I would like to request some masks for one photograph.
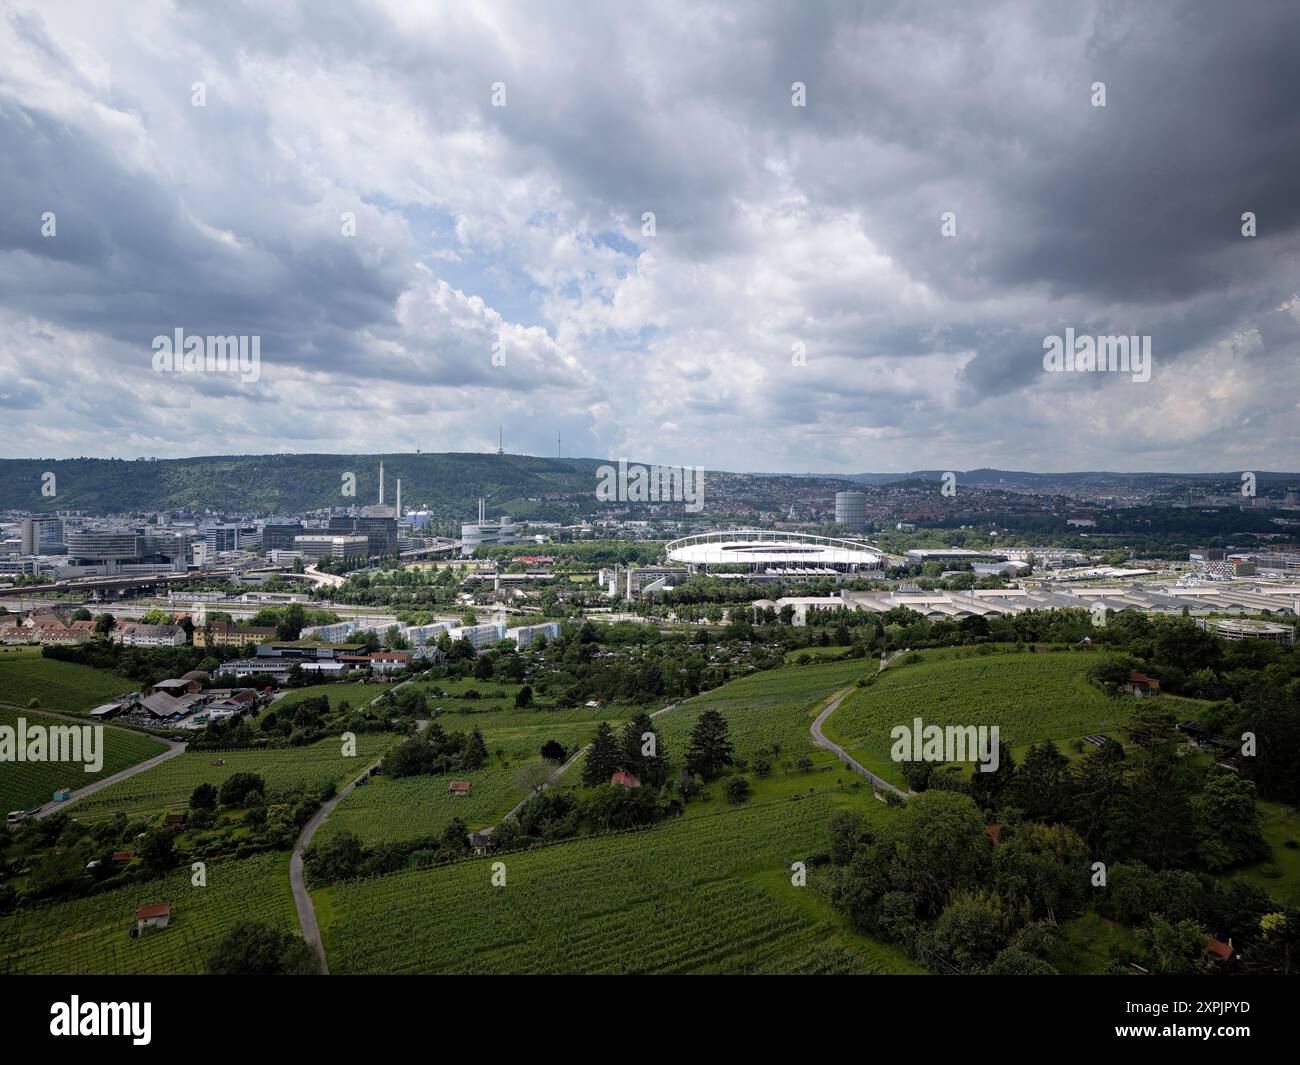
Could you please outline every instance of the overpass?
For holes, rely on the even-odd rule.
[[[178,587],[191,583],[224,578],[233,571],[190,571],[183,573],[169,573],[81,578],[35,585],[0,587],[0,598],[47,594],[51,592],[67,592],[92,594],[96,592],[117,594],[154,589],[161,586]]]

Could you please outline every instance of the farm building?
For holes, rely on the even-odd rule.
[[[170,904],[159,904],[140,907],[137,912],[136,933],[142,935],[152,931],[160,931],[168,926],[170,915]]]
[[[184,695],[197,693],[201,686],[198,680],[194,677],[182,678],[164,679],[153,685],[151,689],[151,694],[160,692],[178,698]]]
[[[1121,686],[1121,690],[1138,698],[1159,694],[1159,681],[1137,672],[1130,672],[1127,682]]]
[[[461,796],[469,796],[472,788],[472,783],[467,781],[453,781],[449,783],[448,790],[450,795]]]
[[[165,816],[164,822],[166,827],[175,831],[179,831],[184,829],[186,825],[186,814],[182,813],[172,813]]]

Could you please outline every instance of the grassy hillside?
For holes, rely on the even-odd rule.
[[[398,477],[403,481],[403,500],[408,506],[429,505],[436,513],[459,520],[475,512],[478,497],[486,497],[490,513],[512,500],[555,493],[592,495],[596,460],[535,458],[526,456],[467,453],[411,455],[298,455],[228,456],[132,461],[109,459],[0,459],[0,507],[46,512],[71,508],[100,513],[179,508],[275,512],[374,502],[378,494],[378,469],[381,458],[385,465],[386,501],[391,503]],[[342,474],[356,474],[356,499],[341,497]],[[54,473],[58,495],[48,498],[41,496],[42,474]]]
[[[892,665],[872,685],[854,691],[824,725],[825,734],[849,750],[865,767],[902,786],[903,778],[891,756],[891,729],[902,724],[910,728],[916,716],[926,725],[998,725],[1001,737],[1018,757],[1028,744],[1050,738],[1064,746],[1066,741],[1117,727],[1132,711],[1131,701],[1111,699],[1087,681],[1085,672],[1096,659],[1092,654],[1063,652],[1038,654],[1028,653],[926,657],[917,663]]]
[[[333,973],[562,973],[915,972],[915,966],[897,951],[854,934],[823,900],[812,880],[804,888],[790,885],[789,865],[824,847],[826,825],[836,804],[821,796],[744,809],[706,818],[683,819],[649,831],[582,839],[504,857],[506,885],[492,886],[493,859],[470,860],[450,866],[334,886],[316,894]],[[892,813],[867,799],[870,816],[882,818]]]
[[[63,762],[17,762],[5,764],[0,772],[0,811],[27,809],[50,801],[54,788],[65,786],[78,789],[166,751],[166,744],[140,733],[105,726],[103,734],[103,765],[97,773],[87,773],[82,765]],[[17,710],[0,707],[0,725],[14,727],[21,716],[29,726],[74,725],[65,719],[26,710]]]
[[[88,711],[120,694],[137,689],[137,684],[108,672],[80,664],[42,658],[40,648],[12,647],[0,649],[0,702],[26,707],[32,698],[38,698],[42,708],[71,712]]]

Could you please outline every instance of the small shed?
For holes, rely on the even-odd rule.
[[[134,859],[134,852],[129,850],[113,851],[112,858],[113,863],[128,863]]]
[[[459,796],[469,796],[472,788],[472,782],[466,781],[453,781],[449,783],[448,791],[450,795]]]
[[[63,786],[54,790],[53,795],[53,801],[65,801],[71,798],[71,787]]]
[[[170,904],[158,904],[140,907],[137,912],[136,929],[137,934],[141,935],[166,928],[169,922],[170,914]]]
[[[635,788],[640,786],[640,782],[637,776],[631,773],[620,770],[614,773],[611,778],[611,784],[617,785],[627,788]]]
[[[1129,674],[1128,681],[1121,687],[1123,691],[1138,698],[1159,694],[1159,681],[1142,673],[1134,671]]]
[[[174,831],[179,831],[184,829],[186,825],[186,814],[182,813],[174,813],[165,815],[165,826]]]

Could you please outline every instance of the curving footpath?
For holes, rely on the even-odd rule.
[[[354,790],[358,783],[363,782],[384,759],[380,756],[332,798],[324,803],[302,828],[293,848],[290,863],[290,884],[304,941],[316,957],[320,973],[327,976],[329,971],[311,896],[305,884],[303,853],[314,835],[335,807]],[[382,692],[371,701],[372,705],[388,694],[412,682],[408,680]],[[419,720],[416,725],[415,736],[428,726],[428,720]]]
[[[903,790],[866,769],[841,747],[824,735],[822,728],[824,723],[850,693],[851,689],[845,691],[834,697],[818,715],[811,725],[811,735],[816,745],[835,754],[839,760],[872,783],[875,787],[892,792],[905,801],[911,793]],[[904,650],[896,653],[881,666],[882,671],[895,659],[908,652]]]

